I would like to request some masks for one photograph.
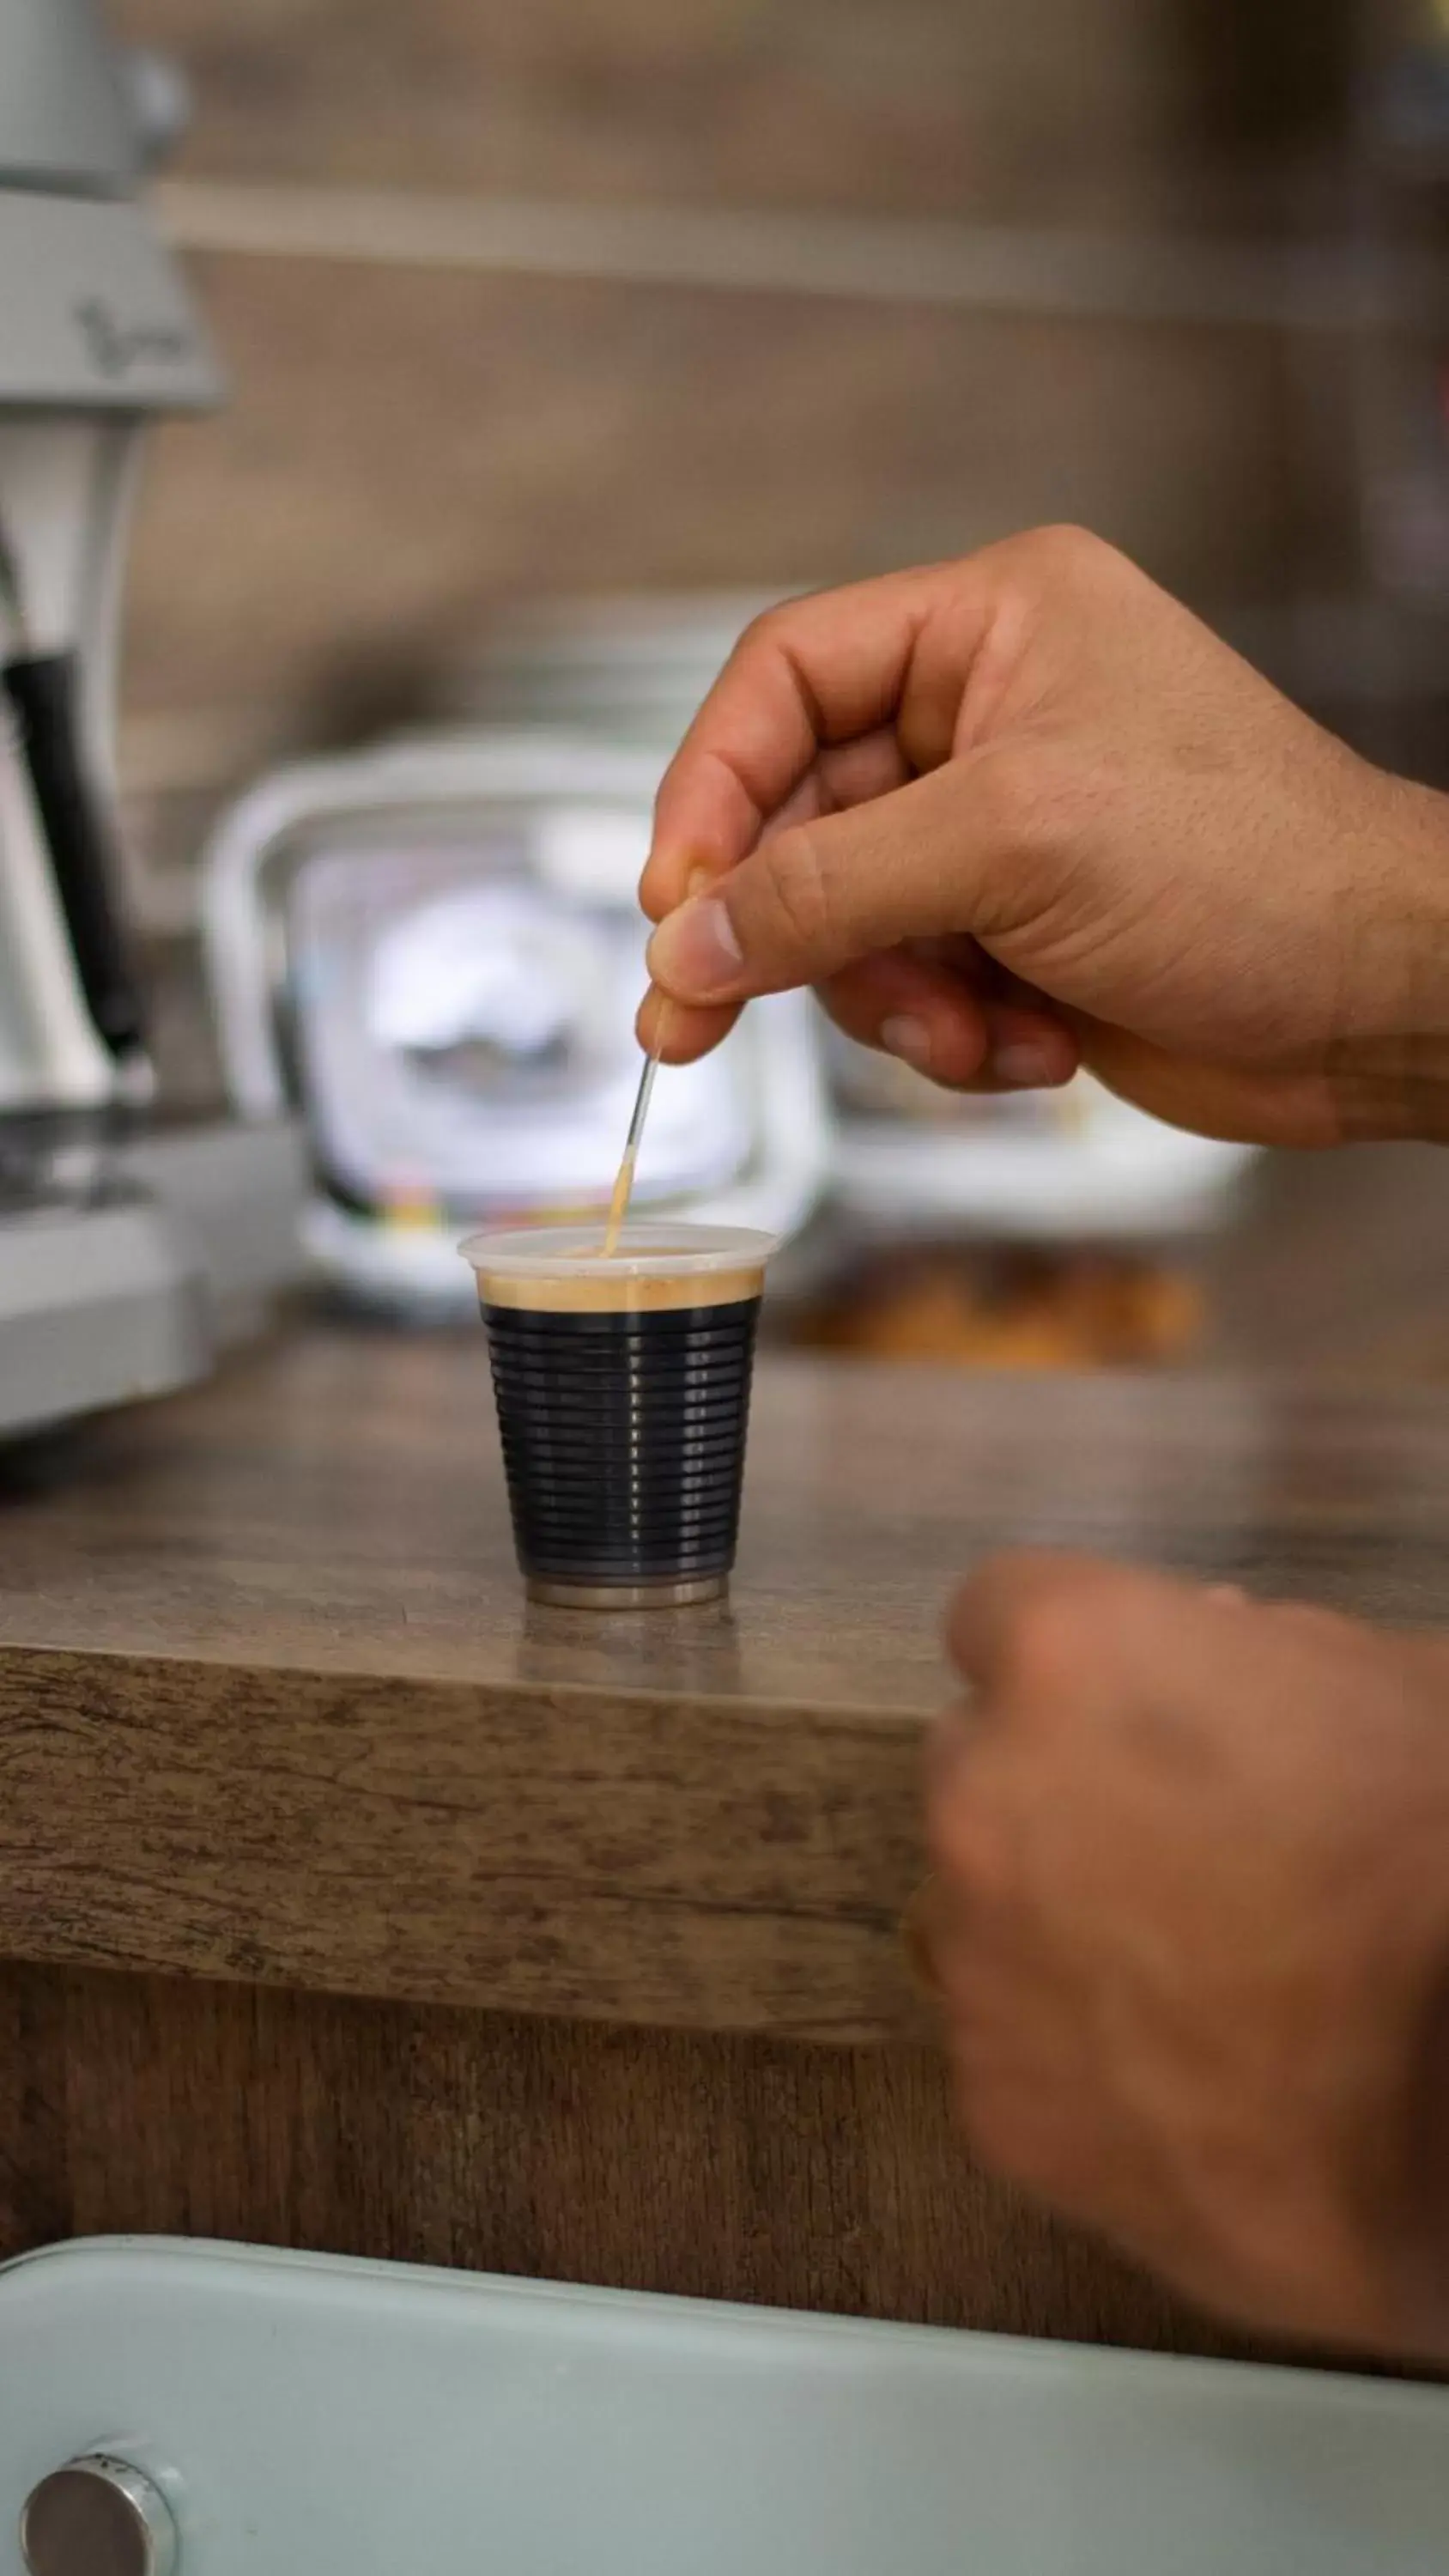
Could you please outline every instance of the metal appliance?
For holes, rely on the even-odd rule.
[[[248,1132],[219,1117],[179,1124],[156,1110],[140,981],[124,912],[112,752],[114,658],[129,506],[146,427],[158,414],[207,408],[217,396],[216,372],[179,276],[149,227],[140,193],[148,164],[176,131],[177,92],[150,62],[114,53],[88,0],[0,0],[0,1437],[184,1383],[206,1370],[215,1349],[292,1269],[301,1167],[296,1140],[284,1125]]]

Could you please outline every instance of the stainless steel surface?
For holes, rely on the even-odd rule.
[[[146,48],[132,48],[123,55],[117,67],[136,136],[139,159],[148,173],[167,162],[192,122],[193,98],[190,83],[182,65],[169,55]]]
[[[307,1183],[305,1153],[298,1130],[284,1122],[254,1125],[216,1120],[167,1130],[143,1127],[130,1139],[88,1141],[83,1130],[61,1129],[51,1148],[24,1148],[24,1131],[0,1125],[0,1442],[123,1403],[173,1392],[207,1374],[220,1349],[254,1326],[270,1302],[295,1281],[301,1268],[299,1221]]]
[[[0,0],[0,378],[0,404],[157,409],[210,404],[217,392],[214,369],[178,270],[134,199],[144,164],[156,161],[174,143],[186,120],[185,88],[158,58],[120,53],[109,43],[95,0]]]
[[[138,151],[125,97],[92,0],[0,0],[0,182],[84,193],[126,193],[134,178]]]
[[[111,1005],[131,1002],[112,852],[111,718],[126,536],[138,443],[148,414],[211,403],[216,375],[180,275],[136,197],[141,167],[173,142],[186,116],[185,90],[158,60],[116,52],[94,0],[0,0],[0,659],[7,665],[7,705],[0,726],[0,1441],[188,1384],[211,1367],[217,1351],[300,1266],[299,1215],[305,1185],[298,1141],[283,1122],[246,1131],[233,1122],[180,1134],[137,1125],[123,1114],[151,1093],[137,1009],[122,1026]],[[41,744],[67,793],[46,797],[36,759]],[[51,674],[44,702],[32,686],[40,669]],[[63,845],[74,810],[86,824]]]
[[[0,1209],[0,1442],[123,1403],[171,1392],[204,1376],[215,1358],[203,1258],[194,1234],[156,1202],[133,1196],[94,1206],[41,1203],[30,1209]]]
[[[181,2557],[175,2522],[161,2492],[146,2475],[127,2462],[104,2455],[86,2455],[41,2480],[28,2499],[21,2518],[20,2545],[29,2576],[179,2576]]]
[[[124,1177],[186,1231],[203,1265],[213,1335],[221,1346],[252,1328],[271,1300],[296,1284],[302,1271],[301,1220],[311,1176],[301,1123],[287,1120],[248,1121],[219,1117],[172,1127],[143,1127],[117,1151],[117,1164]]]
[[[3,281],[4,332],[0,339],[0,404],[177,411],[210,407],[218,395],[218,377],[187,290],[139,206],[0,186],[0,277]]]
[[[630,1585],[581,1585],[532,1579],[526,1584],[528,1598],[541,1605],[602,1611],[635,1611],[694,1606],[719,1600],[728,1593],[728,1577],[722,1575],[698,1580]]]
[[[499,623],[455,673],[447,712],[458,721],[505,726],[541,726],[654,748],[662,769],[745,627],[778,599],[778,593],[644,594],[547,601]]]

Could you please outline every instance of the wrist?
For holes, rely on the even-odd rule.
[[[1449,797],[1407,781],[1387,778],[1376,848],[1363,860],[1362,901],[1345,951],[1355,988],[1331,1062],[1346,1141],[1449,1141]]]

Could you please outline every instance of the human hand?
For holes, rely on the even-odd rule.
[[[1059,1085],[1083,1062],[1123,1096],[1171,1122],[1221,1137],[1305,1145],[1402,1134],[1449,1135],[1449,809],[1437,795],[1374,769],[1313,723],[1114,550],[1076,530],[1044,530],[945,564],[794,602],[750,627],[696,719],[663,783],[641,901],[659,928],[648,952],[654,984],[673,1001],[665,1055],[686,1062],[718,1042],[750,995],[814,983],[841,1028],[955,1087]],[[695,870],[718,880],[710,894],[685,902]],[[650,993],[639,1034],[652,1040],[659,993]]]
[[[986,1568],[960,1594],[950,1636],[974,1703],[945,1722],[932,1754],[932,1951],[967,2130],[983,2158],[1058,2209],[1098,2229],[1199,2302],[1266,2330],[1449,2358],[1449,1645],[1379,1634],[1323,1611],[1260,1606],[1085,1559],[1015,1557]]]

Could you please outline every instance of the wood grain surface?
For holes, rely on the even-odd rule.
[[[1159,208],[1165,190],[1183,188],[1185,154],[1201,175],[1205,99],[1191,11],[1165,14],[1152,0],[1035,0],[1023,19],[982,0],[849,0],[757,0],[745,11],[710,0],[636,0],[603,12],[586,0],[539,0],[513,13],[466,0],[214,0],[110,0],[107,16],[125,38],[175,50],[195,85],[197,117],[183,157],[190,171],[601,200],[636,198],[956,215],[981,212],[1108,222]],[[1313,33],[1325,43],[1321,0]]]
[[[635,1705],[716,1698],[778,1710],[800,1704],[897,1720],[933,1713],[946,1684],[938,1634],[949,1587],[986,1550],[1015,1543],[1085,1547],[1409,1623],[1445,1615],[1449,1506],[1449,1389],[1339,1386],[1257,1375],[1018,1377],[784,1357],[757,1370],[740,1566],[727,1609],[619,1618],[530,1609],[514,1574],[482,1333],[423,1337],[308,1325],[248,1354],[194,1395],[117,1415],[71,1454],[0,1463],[0,1647],[202,1661],[245,1675],[268,1669],[384,1680],[396,1705],[425,1681],[565,1693],[600,1687]]]
[[[67,2235],[178,2233],[848,2314],[1203,2351],[1234,2350],[1232,2339],[1088,2240],[1060,2227],[975,2168],[958,2141],[941,2063],[921,2049],[846,2050],[462,2013],[81,1973],[0,1969],[0,2258]]]
[[[1283,590],[1299,514],[1281,350],[1263,331],[861,306],[842,299],[251,258],[220,252],[192,262],[196,291],[231,373],[233,400],[211,420],[160,429],[147,477],[127,591],[126,711],[214,719],[266,709],[281,744],[346,739],[449,714],[492,620],[537,593],[797,590],[946,556],[1070,510],[1201,603]],[[189,757],[205,768],[204,729]]]
[[[919,1733],[949,1687],[937,1644],[942,1602],[963,1566],[1005,1540],[1088,1546],[1416,1622],[1441,1616],[1449,1519],[1449,1400],[1420,1392],[1367,1398],[1242,1382],[997,1380],[784,1361],[761,1371],[740,1578],[728,1608],[613,1618],[527,1609],[515,1578],[480,1342],[311,1329],[251,1357],[196,1396],[107,1424],[53,1478],[10,1470],[0,1589],[0,1955],[438,2004],[857,2043],[922,2035],[897,1925],[918,1873]]]
[[[103,1425],[76,1448],[7,1459],[0,1538],[0,2256],[75,2234],[177,2232],[1194,2352],[1241,2348],[1096,2245],[1052,2224],[974,2167],[953,2133],[947,2084],[906,1978],[896,1919],[917,1871],[917,1736],[945,1685],[936,1639],[941,1599],[960,1567],[1004,1539],[1088,1545],[1407,1620],[1439,1617],[1449,1516],[1449,1401],[1420,1391],[1359,1396],[1247,1381],[1018,1381],[784,1361],[762,1371],[741,1574],[730,1610],[611,1621],[525,1611],[512,1569],[479,1337],[414,1340],[312,1327],[255,1354],[195,1396]]]

